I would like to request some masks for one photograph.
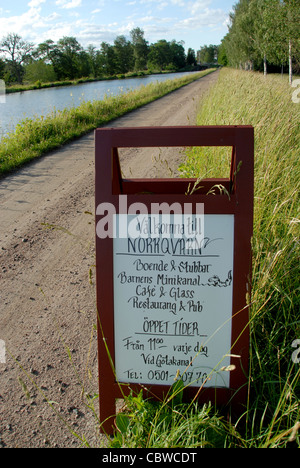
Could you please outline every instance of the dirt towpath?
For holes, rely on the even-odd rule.
[[[106,440],[99,436],[97,427],[98,399],[95,399],[95,413],[87,405],[98,391],[95,291],[94,277],[90,275],[95,263],[94,236],[94,197],[94,132],[43,157],[0,181],[0,352],[5,342],[6,362],[0,362],[0,447],[13,448],[69,448],[82,446],[79,438],[84,437],[92,447],[99,447]],[[200,98],[218,78],[217,72],[201,79],[113,122],[109,126],[149,126],[194,125]],[[137,150],[133,152],[126,150],[121,155],[122,172],[127,176],[146,177],[169,176],[169,170],[176,176],[176,171],[182,155],[178,152],[147,155]]]

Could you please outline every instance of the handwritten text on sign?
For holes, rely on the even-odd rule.
[[[114,306],[116,379],[120,382],[129,383],[172,385],[178,372],[186,385],[197,386],[229,387],[229,373],[219,371],[230,364],[232,301],[234,227],[234,215],[205,215],[205,233],[199,242],[199,237],[193,238],[190,243],[185,239],[182,243],[175,228],[177,224],[170,216],[169,226],[154,233],[152,219],[147,215],[139,215],[139,227],[148,225],[148,235],[140,237],[130,234],[129,224],[134,222],[134,217],[123,215],[115,215],[115,228],[118,233],[121,223],[128,233],[127,238],[114,238]]]

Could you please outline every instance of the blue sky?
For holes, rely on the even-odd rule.
[[[190,47],[196,51],[206,44],[219,44],[227,32],[228,15],[236,1],[232,0],[24,0],[12,0],[8,1],[0,0],[0,39],[9,33],[17,33],[24,39],[37,44],[49,39],[56,41],[64,36],[75,36],[81,45],[85,47],[92,44],[99,48],[102,41],[112,43],[118,35],[124,35],[129,39],[129,33],[134,27],[139,27],[144,31],[146,40],[150,43],[156,42],[160,39],[184,41],[186,50]]]

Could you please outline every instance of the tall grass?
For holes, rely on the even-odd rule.
[[[253,291],[251,301],[251,373],[249,381],[249,410],[246,416],[246,438],[253,431],[258,433],[254,439],[264,446],[285,444],[287,438],[283,435],[299,420],[299,365],[292,362],[293,342],[300,337],[299,303],[299,205],[300,171],[299,161],[300,149],[300,106],[292,102],[292,91],[289,85],[279,77],[265,77],[259,74],[230,70],[223,70],[218,83],[204,104],[198,117],[198,125],[253,125],[255,130],[255,196],[253,250]],[[205,163],[194,150],[188,157],[182,168],[184,175],[199,176]],[[221,165],[207,151],[212,171]],[[223,175],[228,176],[229,172],[226,158],[222,158]]]
[[[210,73],[215,70],[207,70],[203,72],[190,74],[173,80],[167,80],[161,83],[152,83],[146,86],[142,86],[135,90],[116,96],[110,96],[98,101],[87,101],[75,108],[66,109],[62,111],[55,111],[47,115],[32,119],[28,118],[18,124],[15,131],[2,139],[0,143],[0,175],[12,170],[33,159],[97,128],[122,115],[157,99]]]
[[[292,89],[280,76],[265,76],[255,73],[223,69],[217,84],[212,90],[201,107],[198,117],[198,125],[253,125],[255,130],[255,195],[253,253],[253,279],[251,303],[250,332],[251,343],[250,354],[249,396],[246,410],[238,422],[233,424],[227,423],[209,407],[203,409],[182,406],[169,410],[169,419],[152,415],[144,429],[148,436],[146,445],[154,441],[161,447],[170,442],[175,443],[171,436],[180,433],[180,438],[176,439],[176,447],[203,446],[282,448],[299,445],[300,398],[299,365],[292,357],[294,350],[293,343],[300,338],[299,301],[299,247],[300,131],[300,105],[292,102]],[[192,148],[181,167],[183,177],[228,177],[230,170],[228,152],[218,152],[213,149]],[[136,418],[136,425],[132,419],[123,441],[125,446],[135,440],[136,427],[141,425],[140,413]],[[199,438],[188,438],[196,424]],[[161,404],[155,414],[162,414]]]

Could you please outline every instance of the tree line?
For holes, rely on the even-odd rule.
[[[274,66],[288,67],[291,83],[293,70],[300,72],[300,0],[240,0],[235,5],[231,14],[228,34],[224,38],[220,47],[218,60],[220,64],[251,70],[263,70],[265,74]]]
[[[102,42],[99,49],[90,44],[85,50],[75,37],[64,37],[57,42],[50,39],[36,46],[24,40],[17,34],[10,34],[0,42],[0,79],[4,79],[7,84],[16,83],[22,84],[24,80],[30,82],[46,82],[78,79],[85,77],[98,78],[104,76],[124,74],[135,71],[142,71],[147,69],[176,71],[183,70],[192,70],[197,64],[195,50],[189,49],[186,55],[183,42],[161,40],[150,45],[144,36],[144,30],[135,27],[130,33],[130,40],[122,35],[116,37],[113,44]]]

